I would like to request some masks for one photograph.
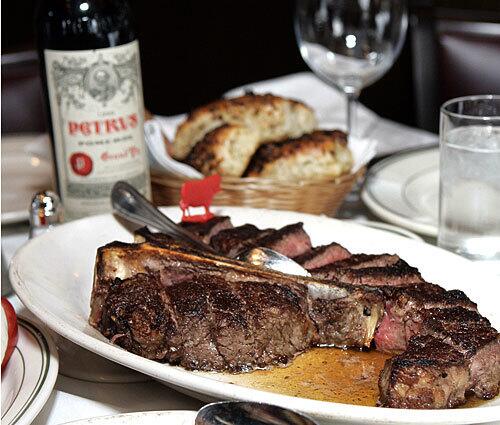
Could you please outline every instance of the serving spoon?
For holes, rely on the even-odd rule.
[[[114,212],[120,216],[134,223],[149,226],[167,234],[178,240],[187,242],[199,250],[219,255],[211,246],[199,240],[189,231],[178,225],[165,215],[134,188],[129,184],[123,181],[118,181],[113,187],[111,193],[111,202]],[[258,247],[256,248],[251,248],[240,253],[236,258],[241,261],[245,261],[252,264],[282,272],[283,273],[305,276],[311,276],[308,272],[296,262],[285,256],[269,248]]]
[[[307,417],[292,410],[268,404],[255,402],[219,402],[206,405],[198,411],[195,420],[195,425],[317,425],[315,421]]]

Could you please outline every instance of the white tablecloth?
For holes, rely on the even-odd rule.
[[[88,382],[59,375],[55,388],[49,400],[33,423],[37,425],[55,425],[79,419],[112,414],[138,411],[161,410],[198,410],[204,403],[179,393],[153,381],[138,383],[114,384]],[[319,114],[320,123],[330,123],[341,126],[344,119],[344,101],[340,94],[317,79],[311,73],[301,73],[269,81],[249,85],[244,88],[259,92],[271,92],[304,100],[316,109]],[[393,152],[399,149],[429,144],[436,141],[436,136],[429,133],[407,127],[381,118],[366,108],[360,105],[359,119],[369,136],[379,139],[380,154]],[[2,228],[2,263],[8,264],[16,249],[28,240],[28,225],[18,225]],[[373,219],[357,198],[346,202],[339,214],[340,217]],[[10,298],[21,315],[26,314],[24,308],[14,294]],[[5,278],[1,286],[4,294]],[[1,274],[5,277],[5,266]]]

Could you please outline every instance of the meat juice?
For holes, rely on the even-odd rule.
[[[297,356],[287,367],[275,367],[264,370],[258,370],[248,373],[231,374],[221,373],[200,373],[213,379],[251,388],[286,395],[323,401],[366,406],[375,406],[378,398],[378,378],[386,360],[394,356],[373,350],[368,351],[345,350],[334,348],[315,348]],[[462,408],[476,407],[487,402],[471,396]]]
[[[268,370],[257,370],[250,373],[234,374],[218,374],[210,377],[240,385],[262,390],[293,396],[318,400],[369,406],[375,406],[378,395],[378,377],[386,360],[392,356],[376,351],[367,352],[352,350],[345,350],[333,348],[314,348],[298,356],[286,367],[274,367]]]

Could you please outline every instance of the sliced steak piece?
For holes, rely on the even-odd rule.
[[[318,334],[315,344],[321,346],[333,346],[343,348],[364,346],[369,348],[380,319],[383,313],[383,300],[378,292],[369,290],[351,293],[349,297],[334,298],[330,299],[320,288],[319,296],[315,297],[314,285],[309,287],[309,312],[310,316],[318,328]]]
[[[212,237],[219,233],[220,231],[228,229],[233,228],[230,217],[224,216],[216,216],[204,223],[196,223],[184,222],[178,223],[187,230],[199,237],[204,243],[209,244]]]
[[[139,274],[123,281],[118,279],[114,282],[106,299],[100,330],[106,336],[113,338],[115,343],[135,353],[151,359],[178,364],[189,369],[242,371],[274,364],[285,364],[297,354],[309,347],[316,330],[307,313],[307,302],[304,293],[296,292],[286,286],[262,282],[230,282],[212,277],[209,281],[200,276],[185,283],[163,286],[158,275]]]
[[[336,262],[331,265],[338,268],[355,269],[359,269],[379,267],[386,267],[395,265],[400,259],[399,256],[391,254],[354,254],[345,259]]]
[[[337,243],[334,242],[330,244],[316,247],[292,259],[308,270],[318,268],[350,257],[351,253],[344,247]]]
[[[380,288],[386,296],[385,313],[375,335],[375,344],[378,350],[386,352],[400,352],[405,350],[409,339],[414,335],[420,333],[423,321],[427,316],[426,310],[434,308],[451,308],[459,306],[472,310],[476,310],[476,304],[469,300],[467,296],[461,291],[455,290],[447,291],[440,287],[429,283],[421,283],[410,287],[400,288],[386,287]]]
[[[491,326],[488,320],[480,315],[477,311],[457,307],[450,309],[432,309],[428,310],[421,329],[420,334],[425,335],[431,335],[454,347],[458,351],[469,361],[470,378],[469,389],[481,398],[488,399],[495,397],[499,393],[500,377],[500,340],[498,332]]]
[[[379,405],[386,407],[399,408],[424,409],[451,408],[464,403],[469,381],[469,370],[463,355],[452,347],[438,339],[431,336],[418,336],[412,338],[405,352],[386,361],[384,368],[379,379]]]
[[[257,241],[264,237],[276,232],[274,229],[259,230],[256,226],[249,224],[245,224],[245,225],[223,230],[216,235],[211,240],[211,246],[217,251],[223,255],[230,257],[234,257],[240,252],[245,249],[256,246]]]
[[[211,244],[213,248],[222,254],[233,258],[243,250],[258,246],[270,248],[286,256],[293,257],[300,255],[311,249],[311,242],[309,237],[303,229],[303,223],[295,223],[284,227],[279,230],[269,229],[260,230],[255,226],[249,224],[222,231],[212,238]]]
[[[209,244],[212,237],[219,233],[222,230],[233,228],[230,218],[225,216],[217,216],[204,223],[179,223],[179,225],[190,231],[193,235],[205,243]],[[134,236],[134,241],[138,243],[149,242],[159,245],[168,244],[176,240],[167,234],[161,233],[151,232],[146,226],[135,231]],[[177,241],[179,243],[189,245],[188,243]]]
[[[399,259],[393,264],[388,266],[376,267],[362,267],[362,262],[359,264],[355,264],[353,268],[339,266],[336,262],[319,268],[310,270],[310,272],[314,277],[324,279],[331,279],[353,285],[378,286],[403,286],[424,281],[417,269],[408,265],[405,261]],[[392,255],[387,257],[383,256],[383,261],[393,261]],[[344,260],[338,263],[351,263],[351,258]],[[378,259],[373,259],[369,261],[378,261]]]
[[[310,250],[312,246],[310,238],[303,228],[303,223],[297,223],[288,225],[276,231],[262,237],[256,242],[256,246],[266,247],[274,250],[288,257],[292,258],[301,255]]]
[[[102,300],[102,318],[99,322],[98,330],[113,342],[131,352],[153,360],[162,360],[170,350],[170,347],[176,347],[180,345],[179,333],[176,327],[175,318],[168,300],[163,291],[162,285],[156,277],[143,274],[139,274],[130,279],[123,281],[118,278],[110,282],[109,288]]]
[[[115,279],[126,280],[139,273],[156,273],[163,287],[173,286],[202,280],[206,282],[223,280],[229,284],[251,284],[257,282],[289,288],[290,294],[299,293],[308,306],[308,313],[316,328],[314,343],[320,345],[335,345],[342,346],[369,347],[383,311],[383,297],[379,292],[351,286],[284,274],[242,262],[208,254],[199,253],[179,245],[172,244],[168,247],[149,244],[125,244],[116,242],[99,248],[97,255],[93,289],[92,293],[90,322],[92,326],[99,328],[102,318],[104,304]],[[247,301],[253,307],[257,299]],[[200,290],[198,296],[205,293]]]
[[[148,227],[143,227],[138,229],[134,233],[134,242],[139,243],[147,242],[161,246],[168,245],[171,243],[175,243],[176,241],[175,239],[167,234],[158,232],[151,232]],[[182,244],[188,245],[185,241],[177,241],[177,243]]]

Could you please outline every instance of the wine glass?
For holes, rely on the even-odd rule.
[[[295,31],[302,58],[320,79],[344,92],[347,100],[347,109],[346,126],[348,134],[361,137],[357,130],[356,121],[356,103],[362,89],[376,81],[391,67],[401,50],[407,29],[407,13],[406,0],[296,0]]]

